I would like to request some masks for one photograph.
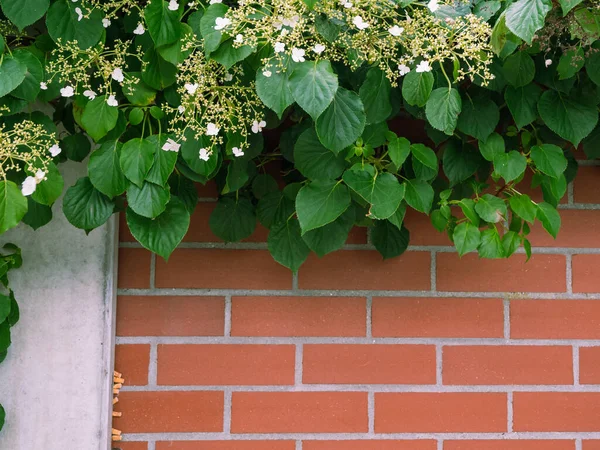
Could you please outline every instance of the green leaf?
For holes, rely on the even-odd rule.
[[[595,52],[590,55],[587,59],[585,63],[586,72],[588,76],[596,85],[600,86],[600,52]]]
[[[351,200],[347,187],[340,182],[330,181],[321,181],[317,180],[301,188],[296,198],[296,207],[298,218],[303,234],[313,229],[319,228],[332,222],[336,219],[349,207]]]
[[[457,126],[460,131],[468,135],[470,135],[480,140],[485,141],[491,135],[498,124],[500,117],[499,109],[495,102],[489,99],[480,98],[476,98],[472,101],[463,102],[463,108],[458,120]]]
[[[86,104],[81,119],[81,123],[85,129],[86,132],[96,141],[100,140],[103,137],[116,126],[118,118],[118,111],[117,107],[109,106],[104,97],[100,96]]]
[[[267,66],[257,71],[256,80],[256,92],[263,103],[269,108],[276,112],[280,119],[287,107],[294,103],[294,98],[289,86],[289,71],[278,70],[273,66]],[[266,77],[263,73],[267,71],[271,72],[271,77]]]
[[[23,81],[27,73],[27,66],[19,60],[9,56],[4,56],[0,65],[0,97],[2,97],[16,89]]]
[[[406,188],[405,193],[406,202],[415,210],[428,214],[431,209],[434,195],[433,188],[427,182],[420,180],[407,180],[405,183]]]
[[[484,194],[475,204],[475,210],[480,217],[485,221],[489,223],[497,223],[506,218],[507,212],[507,208],[505,203],[502,199],[490,194]]]
[[[480,218],[475,209],[475,200],[468,198],[464,198],[459,201],[458,205],[461,209],[466,218],[474,225],[478,227],[480,223]]]
[[[193,132],[188,129],[185,134],[186,139],[181,142],[181,155],[190,168],[195,172],[205,177],[209,177],[216,169],[219,161],[219,148],[212,148],[212,143],[208,137],[203,135],[196,139]],[[209,157],[208,161],[201,160],[199,156],[201,148],[212,149],[212,152]]]
[[[452,135],[457,125],[458,117],[462,108],[462,101],[459,92],[455,89],[450,89],[446,87],[442,87],[434,90],[431,94],[426,104],[426,117],[430,124],[436,129],[442,131],[448,135]]]
[[[154,219],[166,210],[166,206],[170,199],[170,192],[161,186],[148,182],[144,181],[141,188],[134,184],[130,185],[127,191],[127,198],[128,206],[136,213],[144,217]]]
[[[496,156],[500,155],[505,153],[505,144],[502,136],[497,133],[492,133],[484,142],[480,141],[478,144],[481,155],[488,161],[493,161]]]
[[[316,122],[316,128],[319,139],[324,146],[337,154],[342,150],[355,142],[362,135],[365,125],[365,111],[360,97],[354,92],[342,88],[338,88],[333,100],[326,110],[318,118]]]
[[[477,171],[481,159],[479,155],[476,151],[470,151],[468,147],[463,147],[458,141],[450,141],[445,147],[443,155],[443,166],[444,172],[448,178],[451,186],[453,186],[469,178]]]
[[[67,136],[61,140],[60,146],[70,160],[81,162],[87,157],[91,149],[90,139],[84,133],[75,133]]]
[[[537,168],[542,172],[554,178],[560,177],[565,171],[567,167],[567,160],[561,148],[552,144],[543,144],[541,145],[532,147],[531,152],[531,157]]]
[[[174,170],[177,159],[178,152],[170,151],[166,151],[162,149],[163,146],[169,137],[168,135],[162,134],[159,141],[159,135],[151,135],[145,139],[155,146],[154,157],[154,161],[145,179],[150,182],[163,186],[167,184],[169,177]]]
[[[180,38],[171,44],[159,47],[157,49],[162,58],[174,65],[177,65],[183,63],[193,50],[185,47],[185,44],[194,38],[194,32],[190,25],[186,23],[179,23],[178,25],[180,29]]]
[[[88,177],[83,177],[78,180],[75,185],[71,186],[66,192],[63,199],[63,210],[67,219],[71,224],[80,229],[89,230],[96,228],[102,225],[109,219],[113,212],[114,204],[111,200],[95,188]]]
[[[15,97],[24,99],[30,102],[34,102],[40,90],[40,82],[43,81],[44,75],[44,71],[39,59],[30,52],[23,49],[18,49],[13,52],[13,57],[25,65],[27,69],[25,77],[19,86],[11,92],[11,95]]]
[[[172,198],[167,205],[165,211],[153,220],[136,214],[131,208],[127,209],[126,219],[130,230],[135,239],[139,242],[147,249],[161,256],[167,261],[173,251],[180,243],[187,232],[190,222],[190,215],[183,203],[178,198]]]
[[[505,257],[509,257],[520,247],[521,239],[517,232],[511,230],[511,231],[506,232],[502,238],[502,244],[504,252]]]
[[[547,13],[552,9],[552,0],[518,0],[510,5],[505,12],[506,24],[509,30],[522,39],[531,44],[535,33],[543,27]]]
[[[382,122],[388,118],[392,111],[392,106],[390,101],[391,89],[391,84],[384,72],[377,68],[371,68],[367,73],[366,78],[360,88],[359,93],[366,115],[366,123],[370,124]]]
[[[322,227],[306,232],[302,237],[310,249],[316,253],[320,257],[337,250],[341,249],[347,241],[348,235],[354,225],[355,215],[355,209],[350,207],[334,221]]]
[[[573,49],[567,51],[560,57],[558,66],[557,67],[557,71],[559,75],[559,79],[562,80],[567,79],[572,77],[583,68],[585,61],[585,57],[583,49],[580,47],[575,50]]]
[[[169,182],[172,198],[177,197],[184,205],[189,213],[192,214],[195,210],[198,203],[198,194],[195,183],[181,174],[176,172],[170,177]]]
[[[219,198],[216,207],[211,214],[209,221],[209,225],[212,232],[221,239],[227,242],[237,242],[249,237],[254,231],[256,227],[256,219],[254,206],[249,199],[242,197],[236,198],[229,196]]]
[[[150,87],[157,90],[162,90],[176,82],[177,67],[163,59],[156,50],[152,47],[144,51],[143,62],[146,63],[144,71],[142,73],[142,80]]]
[[[255,198],[259,199],[263,197],[267,194],[278,190],[278,183],[271,175],[267,174],[258,174],[254,179],[252,183],[252,192]]]
[[[294,149],[294,157],[295,165],[302,175],[312,180],[320,179],[325,180],[335,179],[341,175],[346,165],[343,154],[336,154],[322,145],[317,136],[316,132],[313,128],[309,128],[302,133],[296,142]]]
[[[513,212],[518,216],[524,220],[528,222],[533,223],[536,217],[537,210],[536,206],[528,195],[523,194],[521,195],[515,195],[510,198],[510,206]]]
[[[20,190],[14,182],[5,180],[5,181],[0,182],[0,234],[5,232],[9,229],[15,227],[21,220],[27,211],[27,200],[22,194]]]
[[[410,153],[411,149],[410,143],[407,139],[403,137],[398,137],[394,132],[390,132],[386,134],[388,141],[388,153],[392,162],[395,166],[399,168],[403,165]]]
[[[333,100],[338,87],[338,80],[337,76],[334,72],[329,61],[324,60],[320,61],[307,61],[297,64],[289,79],[289,86],[295,100],[301,108],[305,111],[315,120],[324,112]]]
[[[434,83],[434,77],[432,72],[421,72],[411,71],[405,75],[402,85],[402,93],[403,97],[409,105],[421,107],[425,106],[431,94]]]
[[[500,10],[501,6],[501,1],[494,0],[490,1],[482,1],[476,4],[473,9],[473,13],[477,16],[482,18],[483,20],[488,21]]]
[[[59,39],[64,43],[71,41],[76,41],[81,49],[88,49],[99,42],[104,32],[102,21],[103,16],[99,8],[93,8],[90,13],[87,6],[82,6],[80,2],[75,3],[70,0],[56,0],[50,7],[46,15],[46,25],[50,36],[56,43]],[[78,21],[79,16],[75,9],[80,7],[84,15],[90,18],[84,17]]]
[[[481,242],[481,235],[480,230],[469,222],[464,222],[456,226],[453,233],[453,240],[459,254],[461,256],[477,249]]]
[[[293,272],[297,272],[310,253],[310,249],[301,237],[299,221],[292,217],[291,219],[275,224],[271,229],[268,236],[268,248],[275,261],[288,268]]]
[[[124,175],[133,183],[141,188],[143,181],[147,175],[154,161],[156,147],[149,140],[138,138],[134,138],[125,143],[121,149],[120,160],[120,165]]]
[[[371,165],[364,168],[369,170],[349,170],[344,173],[343,178],[344,182],[355,192],[370,204],[368,216],[377,219],[386,219],[395,213],[404,197],[405,191],[405,186],[400,184],[394,175],[387,173],[381,173],[375,174],[374,170]]]
[[[563,175],[557,178],[553,178],[548,176],[543,176],[541,184],[544,200],[549,203],[556,207],[561,199],[566,193],[567,187],[566,177]]]
[[[0,294],[0,322],[3,322],[9,316],[11,309],[11,301],[10,297],[6,296],[7,295]]]
[[[167,45],[175,42],[179,39],[181,31],[179,10],[172,11],[168,7],[169,3],[162,0],[151,0],[144,10],[144,17],[149,33],[153,40],[156,47]]]
[[[286,196],[280,191],[276,191],[267,194],[260,199],[257,206],[256,214],[261,224],[267,228],[271,228],[274,223],[278,223],[287,220],[294,212],[294,201]]]
[[[507,183],[519,177],[525,170],[527,166],[527,160],[525,156],[514,150],[507,153],[499,154],[495,156],[493,161],[494,169]]]
[[[41,227],[47,224],[51,221],[52,217],[52,210],[50,206],[40,204],[35,201],[29,196],[27,199],[28,206],[27,213],[23,216],[22,221],[33,229],[36,230]]]
[[[228,70],[237,63],[245,59],[256,50],[246,44],[240,47],[235,47],[233,44],[233,39],[229,39],[222,43],[216,51],[210,57],[224,66]]]
[[[566,96],[554,90],[548,90],[542,94],[538,104],[539,114],[549,128],[561,137],[567,140],[576,146],[592,131],[598,122],[598,108],[593,104],[584,104],[578,99]]]
[[[515,123],[518,128],[522,128],[536,120],[538,115],[537,106],[538,101],[542,93],[542,89],[537,84],[530,84],[519,88],[515,88],[511,86],[507,86],[504,96],[507,105],[515,121]]]
[[[563,16],[565,16],[576,6],[580,4],[584,0],[559,0],[559,2],[561,6],[563,14]]]
[[[533,81],[535,74],[535,63],[529,54],[524,51],[520,51],[509,56],[506,60],[503,67],[506,81],[515,88],[523,87],[529,84]]]
[[[32,195],[32,199],[41,204],[51,206],[58,198],[62,193],[64,186],[64,181],[58,169],[54,163],[50,162],[48,165],[45,180],[38,184],[36,190]]]
[[[133,79],[133,83],[124,88],[123,92],[126,98],[134,105],[147,106],[153,103],[156,97],[156,91],[142,80],[142,74],[138,72],[129,72],[127,75]],[[130,115],[130,122],[131,120],[131,113]],[[141,123],[141,119],[140,121],[137,123]]]
[[[438,162],[436,153],[430,148],[422,144],[412,144],[410,147],[411,152],[414,158],[415,158],[425,166],[435,171],[439,170],[438,169]]]
[[[206,53],[209,54],[215,51],[220,45],[222,34],[221,30],[215,30],[215,25],[217,17],[224,17],[229,9],[224,3],[216,3],[209,6],[205,11],[203,16],[200,21],[200,30],[204,40],[204,48]]]
[[[543,226],[546,231],[556,239],[561,223],[561,219],[559,213],[550,203],[542,202],[537,204],[537,218],[541,221]]]
[[[387,259],[399,256],[407,250],[410,238],[410,233],[403,225],[400,230],[388,220],[383,220],[381,221],[377,221],[372,229],[371,236],[373,244],[379,253],[382,255],[384,260]]]
[[[0,323],[0,354],[5,352],[10,347],[11,343],[11,339],[10,326],[8,322],[9,321],[5,321]],[[2,408],[1,415],[0,419],[2,419],[2,425],[4,422],[4,411]]]
[[[239,190],[246,185],[252,175],[250,171],[255,166],[249,164],[247,160],[240,159],[236,159],[229,164],[227,168],[226,184],[222,191],[223,194]]]
[[[49,0],[0,0],[0,5],[5,16],[21,30],[27,26],[33,24],[42,17],[48,9],[50,2]]]
[[[481,242],[478,248],[479,257],[484,258],[504,258],[504,249],[500,237],[496,228],[487,229],[481,232]]]
[[[120,165],[120,159],[122,144],[114,140],[103,143],[101,147],[94,151],[91,155],[88,164],[88,175],[93,186],[104,194],[111,198],[122,194],[126,190],[127,184],[126,180]]]

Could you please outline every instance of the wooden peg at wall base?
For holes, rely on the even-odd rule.
[[[115,435],[119,436],[123,433],[121,431],[113,428],[112,431],[112,435]]]
[[[114,406],[117,402],[118,404],[119,399],[116,397],[114,398],[113,399],[113,404]]]
[[[117,412],[113,411],[112,416],[115,417],[122,417],[122,412]]]
[[[122,376],[122,374],[120,372],[114,371],[113,376],[119,378],[123,377]]]
[[[125,380],[122,378],[118,377],[114,377],[113,380],[114,383],[124,383]]]
[[[121,441],[122,439],[122,437],[117,435],[112,435],[112,441]]]

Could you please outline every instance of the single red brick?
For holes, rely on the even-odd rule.
[[[375,432],[380,433],[454,432],[507,432],[507,398],[505,393],[375,393]]]
[[[126,381],[126,385],[148,385],[148,379],[150,344],[120,344],[115,346],[115,369],[123,374]]]
[[[142,289],[150,287],[150,274],[151,254],[148,250],[137,248],[120,248],[118,258],[118,288],[138,288]]]
[[[511,337],[518,339],[600,339],[600,302],[593,300],[513,300],[510,305]]]
[[[115,418],[113,426],[125,433],[156,433],[179,432],[221,432],[223,428],[223,413],[224,401],[223,392],[212,391],[208,392],[201,391],[181,392],[144,392],[122,391],[119,396],[119,406],[123,414],[121,418]]]
[[[582,444],[583,444],[583,450],[600,450],[600,440],[584,440]]]
[[[452,298],[381,298],[373,298],[372,323],[372,332],[374,337],[460,337],[465,338],[488,337],[503,337],[503,301],[498,299]]]
[[[126,221],[126,215],[124,211],[119,214],[119,242],[134,242],[136,241],[130,231]]]
[[[341,337],[366,336],[366,299],[358,297],[232,297],[232,317],[231,336],[337,336]]]
[[[205,344],[200,345],[158,345],[158,384],[163,385],[277,385],[294,384],[295,354],[295,345],[265,345]]]
[[[443,383],[447,385],[502,385],[521,384],[542,385],[565,384],[573,384],[572,348],[567,346],[482,346],[444,346],[443,351]]]
[[[216,206],[216,202],[199,202],[191,217],[191,222],[187,233],[183,240],[185,242],[222,242],[211,230],[209,224],[209,217]],[[245,242],[266,242],[269,230],[258,223],[255,232],[248,238],[243,241]]]
[[[212,288],[235,289],[292,289],[292,272],[274,261],[268,251],[264,250],[205,249],[177,249],[172,255],[167,264],[162,258],[157,258],[156,271],[156,286],[160,288]]]
[[[600,292],[600,255],[588,254],[581,254],[572,256],[572,262],[573,292],[594,293]]]
[[[525,440],[521,439],[515,440],[506,439],[504,440],[484,440],[444,441],[444,450],[575,450],[575,440]]]
[[[441,291],[473,291],[496,292],[566,292],[566,260],[564,255],[534,254],[527,263],[525,254],[513,254],[510,259],[481,259],[475,254],[467,254],[461,258],[455,253],[437,253],[437,289]]]
[[[434,228],[428,215],[426,215],[410,208],[408,208],[405,216],[404,224],[410,233],[410,245],[419,246],[450,246],[452,244],[446,232],[441,233]]]
[[[404,290],[425,290],[430,289],[430,254],[426,252],[408,252],[397,258],[385,260],[375,251],[361,250],[343,250],[328,254],[321,259],[312,253],[299,271],[299,288],[304,289],[317,289]]]
[[[148,450],[148,443],[146,442],[116,442],[111,446],[117,448],[120,450]]]
[[[156,450],[295,450],[295,441],[263,441],[253,440],[249,441],[230,440],[226,441],[181,441],[157,442],[156,446]]]
[[[303,352],[303,382],[309,384],[434,384],[436,380],[436,356],[435,345],[368,345],[305,344]]]
[[[580,382],[583,384],[600,384],[600,347],[581,347],[579,350],[579,354],[580,370],[579,368]]]
[[[554,432],[569,431],[573,432],[600,431],[600,393],[596,392],[515,392],[513,397],[514,431],[541,431]]]
[[[560,214],[562,221],[560,230],[556,240],[545,231],[538,220],[532,228],[532,232],[528,237],[534,247],[561,247],[584,248],[600,248],[600,233],[596,233],[600,225],[600,210],[560,210]]]
[[[573,184],[574,194],[574,199],[575,203],[589,203],[596,204],[600,203],[600,183],[598,183],[600,172],[600,166],[580,166]]]
[[[117,315],[116,328],[118,336],[219,336],[224,334],[224,297],[184,296],[119,296],[117,302]]]
[[[356,440],[352,441],[348,440],[342,440],[338,441],[303,441],[303,450],[437,450],[437,442],[434,440]]]
[[[231,429],[233,433],[351,433],[366,432],[368,429],[367,392],[232,392],[232,420]]]

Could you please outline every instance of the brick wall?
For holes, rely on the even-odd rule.
[[[506,260],[479,260],[476,254],[458,258],[445,236],[434,231],[425,215],[409,214],[406,221],[412,237],[410,251],[401,257],[383,262],[369,244],[363,230],[354,230],[345,249],[320,259],[312,255],[296,277],[273,261],[266,250],[266,230],[259,228],[247,242],[225,246],[208,230],[207,219],[217,193],[205,188],[188,237],[167,263],[140,248],[124,230],[121,236],[117,330],[117,368],[128,378],[117,409],[124,413],[113,425],[124,431],[124,450],[600,450],[600,204],[600,168],[585,162],[562,207],[563,228],[555,242],[536,226],[533,231],[534,255],[527,264],[523,253]]]

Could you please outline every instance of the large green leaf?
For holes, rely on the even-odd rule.
[[[21,220],[27,211],[27,201],[16,184],[14,182],[5,180],[0,182],[0,234],[17,225]]]
[[[523,194],[521,195],[515,195],[510,198],[510,206],[513,212],[518,216],[524,220],[528,222],[533,223],[536,217],[537,210],[536,206],[528,195]]]
[[[181,201],[176,198],[172,198],[167,205],[165,211],[153,220],[136,214],[131,208],[127,209],[126,219],[130,230],[135,239],[143,245],[147,249],[161,256],[167,261],[173,251],[180,243],[187,232],[190,222],[190,215]]]
[[[159,135],[152,135],[147,137],[146,140],[155,146],[154,159],[152,166],[145,179],[150,182],[163,186],[166,185],[169,177],[174,170],[177,159],[178,152],[170,151],[166,151],[162,149],[163,146],[169,137],[168,135],[162,134],[159,140]]]
[[[51,207],[47,205],[43,205],[33,200],[30,195],[27,199],[28,206],[27,207],[27,213],[23,216],[22,221],[33,229],[35,230],[49,223],[53,216]]]
[[[7,320],[3,322],[0,322],[0,355],[5,354],[6,350],[10,347],[11,343],[10,325]],[[4,421],[4,409],[0,413],[2,416],[0,419],[2,419],[2,424]]]
[[[471,101],[463,102],[462,112],[460,114],[457,125],[458,129],[465,134],[470,135],[480,140],[485,141],[495,129],[498,124],[500,117],[500,112],[496,103],[489,99],[480,98],[476,98]]]
[[[480,217],[485,221],[491,223],[496,223],[506,218],[507,212],[507,208],[505,203],[502,199],[490,194],[484,194],[475,204],[475,210]]]
[[[471,177],[478,169],[481,158],[478,152],[470,150],[469,147],[463,147],[461,143],[453,140],[448,143],[444,148],[443,161],[444,174],[448,177],[451,187]]]
[[[519,88],[515,88],[511,86],[507,86],[504,96],[507,105],[513,117],[518,128],[521,128],[533,122],[538,117],[537,104],[543,90],[536,84],[529,84]]]
[[[427,182],[420,180],[407,180],[405,183],[405,198],[409,206],[418,211],[428,214],[431,209],[434,195],[433,188]]]
[[[163,0],[151,0],[144,10],[144,16],[148,31],[154,42],[156,47],[167,45],[176,42],[180,36],[181,30],[179,18],[179,10],[172,11],[168,7],[169,3]]]
[[[153,89],[160,90],[172,85],[176,82],[177,67],[167,61],[152,47],[145,50],[143,58],[144,63],[146,63],[145,68],[141,75],[144,82]]]
[[[556,238],[561,224],[561,219],[559,213],[550,203],[542,202],[538,203],[537,218],[541,221],[544,228],[549,234]]]
[[[488,161],[493,161],[496,156],[500,155],[505,153],[505,145],[504,140],[500,134],[496,133],[492,133],[485,142],[481,142],[481,140],[478,144],[481,155]]]
[[[372,229],[371,236],[373,244],[379,253],[386,259],[399,256],[407,250],[410,238],[410,232],[402,225],[400,229],[388,220],[378,220]]]
[[[126,190],[127,182],[120,166],[120,159],[122,144],[115,140],[105,142],[105,143],[91,154],[88,164],[88,175],[93,186],[104,194],[111,198],[122,194]]]
[[[259,200],[256,211],[257,217],[261,224],[267,228],[271,228],[272,225],[286,220],[294,213],[294,201],[286,196],[281,191],[275,191],[265,195]]]
[[[432,127],[443,132],[448,135],[452,135],[457,125],[458,117],[462,108],[462,101],[459,93],[455,88],[450,89],[446,87],[441,87],[432,92],[426,104],[426,117]]]
[[[209,54],[215,51],[220,45],[222,34],[221,30],[216,30],[215,27],[216,19],[219,17],[224,17],[229,8],[224,3],[216,3],[210,5],[205,11],[200,21],[200,31],[204,39],[204,48],[206,53]]]
[[[236,198],[229,196],[220,198],[209,219],[209,225],[213,233],[221,239],[227,242],[235,242],[240,241],[252,235],[256,227],[256,219],[254,206],[251,201],[243,197]]]
[[[215,52],[210,57],[224,66],[228,70],[234,65],[248,57],[255,49],[247,45],[245,45],[238,47],[234,46],[233,39],[228,39],[227,41],[223,42]]]
[[[217,167],[219,160],[219,149],[215,147],[212,147],[212,143],[208,137],[203,135],[196,139],[193,132],[188,129],[185,135],[186,139],[181,142],[181,154],[184,160],[191,169],[198,174],[207,177],[213,173]],[[207,162],[199,157],[201,148],[212,149],[212,151]]]
[[[41,204],[51,206],[58,198],[62,193],[64,186],[64,181],[58,169],[54,163],[50,162],[47,168],[47,172],[44,181],[38,184],[35,191],[32,195],[32,199]]]
[[[477,249],[481,242],[481,234],[479,229],[474,225],[469,222],[464,222],[456,226],[453,233],[453,240],[458,252],[460,256]]]
[[[494,228],[483,230],[481,233],[481,242],[478,248],[478,253],[481,258],[502,258],[505,256],[502,242],[498,232],[495,226]]]
[[[322,227],[306,232],[302,237],[310,249],[316,253],[320,257],[337,250],[343,247],[354,224],[355,216],[355,208],[349,207],[345,212],[332,222]]]
[[[317,179],[328,180],[334,179],[340,176],[344,170],[345,166],[344,154],[336,154],[322,145],[317,136],[317,134],[313,128],[309,128],[302,133],[296,142],[294,149],[294,159],[296,168],[306,177],[313,180]]]
[[[340,182],[332,181],[321,181],[317,180],[301,188],[296,198],[296,208],[298,217],[303,234],[313,229],[319,228],[332,222],[336,219],[349,207],[351,200],[347,187]]]
[[[130,185],[127,191],[127,198],[128,206],[136,213],[146,218],[154,219],[165,211],[166,206],[170,199],[170,192],[161,186],[148,182],[144,181],[141,188],[134,184]]]
[[[594,52],[586,59],[585,64],[586,72],[588,76],[596,85],[600,86],[600,52]]]
[[[27,66],[19,60],[9,56],[4,56],[0,65],[0,97],[2,97],[16,89],[23,81],[27,73]]]
[[[89,230],[96,228],[102,225],[109,219],[113,212],[114,208],[114,203],[107,197],[95,188],[88,177],[83,177],[78,180],[74,186],[72,186],[67,190],[63,199],[63,210],[66,217],[71,224],[78,228]]]
[[[496,155],[493,161],[494,169],[507,183],[521,176],[527,167],[527,160],[525,156],[516,151],[513,150],[509,152]]]
[[[156,146],[146,139],[134,138],[125,143],[121,149],[120,160],[120,166],[125,176],[133,183],[141,188],[143,181],[147,175],[154,161],[154,154],[156,150]]]
[[[506,24],[509,30],[522,39],[531,44],[535,33],[544,26],[545,18],[547,14],[552,8],[552,0],[518,0],[510,5],[505,12]]]
[[[559,80],[564,80],[572,77],[583,68],[585,61],[585,56],[584,51],[581,47],[576,49],[571,49],[562,54],[559,60],[559,63],[556,69],[559,76]]]
[[[583,2],[583,0],[559,0],[559,2],[561,6],[563,14],[563,16],[565,16],[576,6]]]
[[[382,122],[388,118],[392,111],[392,105],[390,100],[391,88],[391,84],[383,71],[378,68],[371,68],[367,73],[366,79],[360,88],[359,93],[366,115],[366,123],[370,124]]]
[[[388,153],[393,164],[398,168],[402,166],[410,154],[411,148],[410,143],[407,139],[403,137],[398,137],[394,132],[388,132],[386,136],[388,140]]]
[[[87,17],[87,6],[82,7],[80,2],[75,3],[69,0],[57,0],[49,7],[46,17],[46,24],[49,34],[56,43],[59,39],[64,43],[70,41],[76,41],[81,49],[87,49],[99,42],[104,32],[104,28],[102,24],[103,15],[99,8],[94,8],[89,14],[89,18],[84,17],[80,20],[75,8],[81,8]]]
[[[306,259],[311,251],[302,238],[299,222],[294,218],[276,224],[272,227],[268,236],[268,248],[275,261],[286,267],[296,273],[299,268]]]
[[[528,85],[533,81],[535,74],[535,63],[529,54],[524,51],[520,51],[509,56],[504,63],[503,70],[505,78],[509,84],[516,88],[522,87]]]
[[[531,157],[537,168],[542,172],[552,177],[557,178],[563,174],[567,167],[568,162],[561,148],[552,144],[543,144],[541,145],[532,147],[531,152]]]
[[[157,94],[155,90],[144,82],[141,78],[142,74],[138,72],[128,72],[128,77],[131,77],[134,81],[132,84],[127,86],[123,91],[126,98],[134,105],[145,106],[152,104],[155,100]]]
[[[81,162],[87,157],[91,149],[90,138],[83,133],[76,133],[67,136],[62,139],[60,143],[60,147],[64,152],[69,160]]]
[[[7,318],[10,314],[11,310],[11,301],[10,297],[6,296],[7,295],[0,294],[0,322],[2,322],[7,319]]]
[[[402,94],[404,98],[409,105],[422,107],[425,106],[431,94],[434,83],[434,77],[432,72],[422,72],[410,71],[404,78],[402,85]]]
[[[339,152],[353,143],[360,137],[363,132],[365,124],[365,111],[360,97],[353,92],[339,87],[333,100],[326,110],[320,115],[316,122],[316,128],[319,139],[323,145],[335,153]]]
[[[5,16],[20,29],[32,24],[41,18],[46,12],[50,4],[50,0],[0,0],[0,5]]]
[[[15,97],[24,99],[30,102],[34,102],[40,90],[40,82],[43,81],[44,73],[42,65],[39,59],[30,52],[24,49],[18,49],[13,52],[13,57],[25,65],[27,69],[25,77],[19,86],[11,92],[11,95]]]
[[[307,61],[297,64],[289,79],[289,86],[295,100],[301,108],[305,111],[315,120],[323,113],[333,100],[338,87],[338,76],[334,73],[329,61],[323,60],[321,61]]]
[[[280,119],[287,107],[294,103],[294,98],[289,86],[289,71],[278,70],[271,65],[257,71],[256,80],[256,92],[263,103],[277,113]],[[268,77],[264,75],[265,71],[271,75]]]
[[[96,141],[100,140],[103,137],[116,126],[118,118],[118,108],[108,105],[104,96],[98,96],[93,100],[86,104],[81,119],[81,123],[85,129],[86,132]]]
[[[438,161],[436,153],[430,148],[422,144],[411,144],[410,149],[414,159],[415,157],[420,163],[434,171],[438,171]]]

